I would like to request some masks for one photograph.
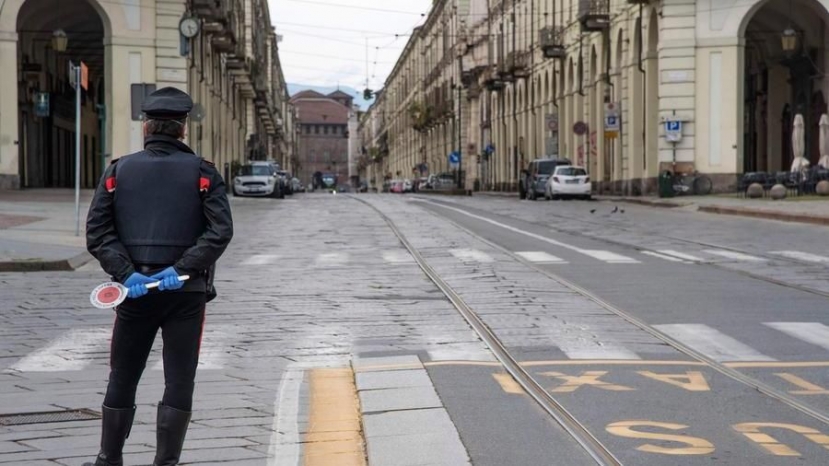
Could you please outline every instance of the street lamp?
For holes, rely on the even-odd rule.
[[[781,43],[783,51],[787,54],[791,54],[797,49],[798,43],[798,39],[796,31],[792,28],[788,26],[783,32],[781,36]]]
[[[68,37],[66,33],[63,29],[58,29],[53,32],[52,42],[53,48],[56,51],[61,53],[66,52],[68,45]]]

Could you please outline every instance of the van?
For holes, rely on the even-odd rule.
[[[541,197],[545,196],[547,181],[558,166],[567,166],[572,165],[571,161],[565,158],[545,158],[535,160],[530,163],[527,170],[522,171],[519,181],[519,195],[520,199],[524,199],[535,200]]]

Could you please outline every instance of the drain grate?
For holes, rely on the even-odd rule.
[[[101,418],[100,414],[94,411],[87,409],[79,409],[75,410],[69,410],[45,412],[36,412],[0,415],[0,426],[9,426],[66,422],[75,421],[97,420]]]

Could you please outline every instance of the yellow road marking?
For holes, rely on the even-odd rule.
[[[354,375],[351,369],[315,369],[310,374],[310,409],[308,430],[304,438],[304,466],[366,466],[364,443],[361,427],[361,416]]]
[[[709,454],[715,451],[714,445],[704,439],[685,435],[679,435],[651,432],[643,432],[632,429],[636,427],[653,427],[676,431],[689,428],[685,425],[641,420],[643,421],[622,421],[609,424],[605,429],[611,434],[626,438],[668,441],[687,445],[687,447],[673,448],[649,444],[639,445],[636,450],[644,452],[671,455],[702,455]]]
[[[643,376],[662,382],[682,388],[689,391],[710,391],[710,388],[702,372],[696,371],[689,371],[684,374],[659,374],[648,371],[638,371],[637,373]]]
[[[775,456],[802,456],[799,452],[781,443],[773,437],[767,434],[761,432],[760,428],[771,428],[787,430],[804,435],[808,439],[829,450],[829,437],[812,428],[793,424],[766,422],[750,422],[734,425],[733,428]]]
[[[777,361],[775,362],[727,362],[723,364],[726,367],[735,368],[814,368],[829,367],[829,362],[825,361],[801,362],[787,362]]]
[[[795,395],[829,395],[829,390],[808,381],[796,375],[787,373],[776,373],[775,375],[803,389],[804,390],[792,390],[788,392]]]
[[[514,379],[510,374],[504,373],[499,373],[497,374],[492,374],[493,378],[498,382],[501,387],[503,391],[509,394],[523,394],[525,393],[523,389]]]
[[[630,387],[614,384],[599,380],[603,376],[607,374],[607,371],[586,371],[577,376],[572,376],[557,372],[547,372],[541,373],[538,375],[554,377],[563,381],[563,384],[549,391],[553,393],[571,393],[583,386],[593,386],[604,390],[613,391],[632,391],[636,389]]]

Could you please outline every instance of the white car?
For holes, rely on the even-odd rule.
[[[273,196],[280,197],[280,191],[277,185],[278,176],[272,164],[265,162],[252,162],[245,165],[241,166],[234,179],[233,184],[233,194],[236,196],[251,196],[266,197]]]
[[[546,192],[545,196],[548,200],[569,197],[590,200],[592,193],[592,189],[589,175],[584,168],[575,166],[560,166],[555,169],[553,175],[547,180]]]

